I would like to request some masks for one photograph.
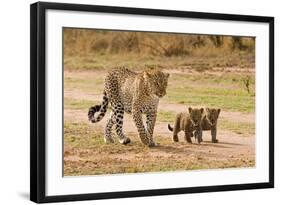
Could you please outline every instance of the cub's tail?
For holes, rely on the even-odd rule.
[[[93,123],[100,122],[98,121],[102,120],[107,110],[108,102],[108,98],[106,92],[104,92],[103,100],[101,105],[96,105],[92,107],[90,107],[88,113],[88,117],[89,121],[91,121]]]
[[[168,129],[171,131],[173,131],[173,129],[170,125],[169,123],[168,125]]]

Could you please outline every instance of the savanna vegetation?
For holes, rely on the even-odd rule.
[[[64,175],[80,175],[167,171],[217,168],[251,167],[255,165],[255,39],[248,37],[197,35],[154,33],[146,32],[128,32],[64,28],[64,156]],[[88,124],[87,119],[87,112],[89,107],[100,102],[102,95],[104,78],[108,70],[114,69],[119,66],[124,66],[139,72],[146,69],[160,69],[171,74],[166,95],[160,102],[155,130],[155,141],[160,145],[152,149],[144,147],[139,140],[131,117],[126,114],[124,125],[126,134],[133,140],[126,146],[116,143],[112,145],[104,144],[103,139],[103,132],[106,119],[97,124]],[[188,145],[180,138],[181,142],[177,144],[172,142],[170,133],[167,128],[167,123],[172,123],[177,112],[185,111],[188,106],[197,107],[213,107],[222,109],[219,121],[218,144],[210,144],[210,132],[204,133],[204,143],[200,145]]]

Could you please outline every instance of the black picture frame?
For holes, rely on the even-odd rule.
[[[35,202],[39,203],[84,200],[91,200],[115,198],[135,197],[161,195],[182,194],[204,192],[212,192],[238,190],[268,188],[274,188],[274,18],[261,16],[237,15],[210,13],[150,9],[140,8],[113,7],[107,6],[55,3],[39,2],[30,5],[30,199]],[[46,196],[45,188],[46,184],[45,177],[46,165],[45,167],[46,152],[46,135],[45,120],[46,106],[45,87],[46,89],[45,75],[46,71],[45,64],[45,41],[46,33],[45,29],[46,21],[46,9],[74,11],[98,12],[105,13],[130,14],[153,16],[205,19],[256,22],[261,22],[269,24],[269,103],[269,182],[242,184],[235,185],[233,184],[227,185],[186,188],[176,188],[152,190],[143,190],[118,192],[96,193],[67,195],[51,196]]]

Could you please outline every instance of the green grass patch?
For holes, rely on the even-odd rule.
[[[215,107],[231,111],[250,112],[254,112],[255,108],[255,96],[247,93],[246,91],[239,89],[229,89],[221,87],[222,88],[202,87],[193,87],[185,84],[180,87],[168,87],[167,96],[164,100],[169,103],[170,102],[182,104],[186,104],[192,106],[196,106]]]
[[[245,74],[231,73],[223,73],[223,71],[221,75],[220,75],[208,73],[208,74],[204,73],[200,74],[196,73],[190,74],[172,74],[170,78],[169,79],[169,83],[173,86],[182,85],[183,83],[192,87],[196,87],[201,86],[199,87],[209,86],[217,88],[223,87],[234,88],[238,88],[242,90],[247,91],[246,90],[243,83],[243,79],[245,78]],[[255,93],[254,86],[255,88],[255,76],[251,74],[252,75],[249,75],[251,91],[252,94]]]
[[[245,136],[251,136],[255,134],[255,123],[249,123],[241,122],[229,121],[225,119],[218,121],[218,129],[228,130],[240,135]]]
[[[93,101],[82,99],[81,100],[70,98],[64,98],[64,109],[69,109],[80,110],[84,110],[88,109],[92,106],[99,103],[100,102]]]
[[[227,73],[222,75],[202,74],[203,75],[195,74],[172,74],[169,80],[169,84],[167,90],[167,95],[164,99],[167,103],[171,103],[186,104],[192,106],[204,106],[217,107],[221,108],[225,110],[233,111],[246,112],[254,112],[255,108],[255,82],[254,75],[250,76],[250,93],[248,93],[243,82],[244,76],[239,74],[233,74]]]
[[[83,123],[78,123],[70,122],[66,121],[65,123],[64,121],[64,144],[70,146],[70,147],[87,149],[97,145],[103,145],[104,143],[103,138],[103,134],[98,131],[92,129],[90,125],[91,124]]]
[[[176,113],[174,112],[159,110],[157,114],[157,121],[164,122],[173,122],[175,119]]]
[[[79,90],[79,92],[89,92],[93,93],[94,92],[100,92],[103,90],[104,86],[104,81],[103,77],[98,76],[95,78],[94,79],[91,75],[90,77],[85,76],[84,78],[66,77],[64,79],[64,88],[70,90]]]
[[[236,67],[244,68],[255,67],[254,55],[240,54],[242,53],[228,53],[227,55],[203,56],[201,54],[188,56],[170,56],[170,57],[150,55],[142,55],[135,53],[114,54],[90,53],[85,54],[81,55],[64,55],[64,66],[65,70],[78,71],[93,71],[110,70],[118,66],[125,66],[129,68],[134,70],[138,70],[143,69],[147,67],[153,67],[169,69],[188,69],[199,72],[209,71],[215,68]]]

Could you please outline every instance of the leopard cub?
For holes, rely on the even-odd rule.
[[[174,143],[179,141],[178,136],[179,131],[184,131],[185,135],[185,141],[192,144],[191,137],[193,137],[193,131],[196,131],[197,135],[198,135],[197,140],[199,144],[201,141],[202,136],[200,136],[200,132],[202,134],[201,122],[204,109],[203,108],[197,109],[199,108],[193,108],[189,107],[187,112],[182,112],[178,114],[177,115],[174,123],[174,127],[172,128],[169,123],[168,125],[168,129],[173,132],[173,139]]]
[[[211,131],[212,143],[216,143],[218,142],[217,135],[217,123],[218,119],[221,109],[207,108],[205,108],[204,111],[202,118],[201,125],[202,130],[209,130]],[[202,140],[202,132],[198,133],[196,130],[194,134],[195,138],[200,137]]]

